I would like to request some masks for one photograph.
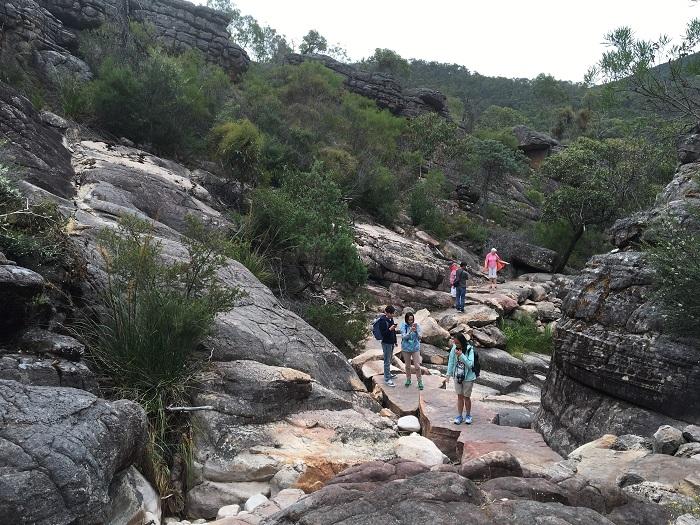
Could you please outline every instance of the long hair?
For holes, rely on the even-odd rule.
[[[462,351],[466,353],[467,351],[468,345],[468,341],[464,335],[463,333],[458,333],[454,335],[454,338],[458,340],[459,341],[462,348]]]

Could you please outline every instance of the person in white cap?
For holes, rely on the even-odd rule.
[[[486,273],[490,282],[490,289],[495,290],[497,285],[497,272],[509,264],[501,259],[497,252],[497,248],[492,248],[485,258],[483,271]]]

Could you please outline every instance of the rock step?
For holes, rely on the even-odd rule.
[[[420,401],[420,397],[427,392],[443,388],[446,379],[436,375],[427,376],[423,377],[424,386],[425,390],[421,391],[417,389],[417,382],[414,375],[412,379],[412,384],[408,387],[404,386],[405,379],[405,375],[398,375],[395,379],[396,387],[390,387],[385,384],[382,375],[377,375],[372,378],[375,388],[379,389],[382,394],[383,405],[399,416],[414,415],[418,415]]]

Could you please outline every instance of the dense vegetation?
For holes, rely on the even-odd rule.
[[[212,327],[216,314],[232,307],[241,292],[219,282],[216,272],[223,265],[224,256],[215,234],[210,234],[201,224],[191,221],[187,237],[183,237],[189,254],[183,262],[164,262],[161,256],[161,246],[152,234],[148,223],[133,217],[121,219],[119,230],[105,229],[100,234],[100,249],[108,279],[93,316],[85,321],[77,332],[89,346],[91,356],[102,373],[106,375],[119,397],[137,401],[145,408],[149,424],[149,451],[145,468],[161,494],[175,496],[168,502],[171,511],[180,511],[183,507],[182,494],[172,491],[170,469],[176,454],[181,454],[182,436],[189,433],[187,426],[168,407],[188,404],[188,396],[196,375],[202,368],[203,362],[194,358],[194,352]]]
[[[66,225],[66,219],[59,212],[55,202],[43,201],[36,203],[30,203],[15,184],[8,177],[11,168],[0,164],[0,252],[4,253],[7,257],[27,266],[34,267],[56,261],[66,254],[68,248],[63,229]]]
[[[549,355],[553,352],[552,330],[550,326],[546,326],[538,327],[535,322],[531,317],[527,316],[518,320],[506,320],[502,322],[500,327],[506,337],[507,342],[506,349],[510,354],[521,359],[524,354],[534,352]]]

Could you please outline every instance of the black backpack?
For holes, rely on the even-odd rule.
[[[474,357],[472,370],[473,370],[477,378],[480,376],[481,367],[480,366],[479,354],[476,349],[474,345],[470,342],[468,342],[468,349],[473,352]]]

